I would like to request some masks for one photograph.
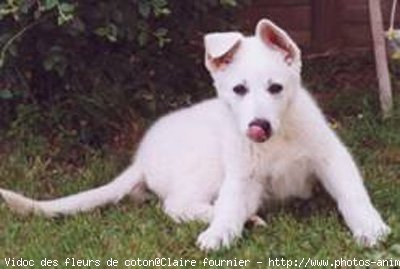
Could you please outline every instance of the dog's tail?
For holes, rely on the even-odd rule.
[[[39,201],[28,198],[14,192],[0,188],[0,194],[4,199],[8,206],[14,211],[21,214],[30,214],[28,213],[40,214],[49,217],[53,217],[59,215],[67,215],[91,210],[102,205],[118,202],[143,180],[143,175],[139,165],[135,163],[130,166],[122,173],[111,182],[97,188],[85,191],[65,197],[52,200],[47,200]]]

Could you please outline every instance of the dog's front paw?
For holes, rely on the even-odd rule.
[[[361,245],[367,247],[372,247],[376,245],[381,241],[382,241],[387,237],[391,230],[389,226],[388,226],[382,221],[380,217],[372,219],[366,221],[354,230],[353,234],[357,242]]]
[[[227,228],[221,228],[223,227],[216,228],[211,226],[199,235],[197,240],[197,244],[201,250],[206,251],[210,251],[217,250],[222,247],[230,247],[235,238],[240,237],[240,231],[235,231],[231,229]]]
[[[347,202],[342,204],[342,206],[339,205],[344,218],[354,237],[357,243],[363,246],[368,247],[372,247],[378,244],[379,242],[384,240],[390,232],[390,228],[385,224],[377,210],[371,204],[367,202],[361,203],[351,203]]]

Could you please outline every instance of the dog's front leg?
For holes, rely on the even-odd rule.
[[[361,244],[367,246],[373,246],[386,236],[390,232],[390,228],[386,225],[377,211],[372,204],[359,171],[350,154],[338,140],[334,147],[330,148],[326,148],[324,156],[317,157],[317,173],[321,180],[323,185],[337,202],[339,210],[348,226],[352,232],[356,240]]]
[[[214,211],[214,217],[209,227],[204,232],[199,235],[197,242],[198,246],[203,250],[215,250],[221,247],[229,247],[235,238],[240,237],[245,223],[249,218],[255,214],[259,206],[262,188],[257,181],[250,178],[236,178],[226,178],[220,190],[218,199],[216,201]]]

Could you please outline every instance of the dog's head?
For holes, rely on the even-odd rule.
[[[235,116],[240,130],[255,142],[263,142],[279,131],[281,120],[295,93],[300,84],[301,56],[300,50],[286,32],[267,19],[263,19],[257,24],[254,36],[246,37],[237,32],[214,33],[208,34],[204,37],[205,47],[205,64],[214,81],[218,96],[230,106]]]

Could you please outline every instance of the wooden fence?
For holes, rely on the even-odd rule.
[[[305,53],[321,53],[329,51],[339,51],[349,49],[368,49],[372,48],[372,41],[369,21],[368,4],[368,0],[253,0],[252,5],[245,9],[240,13],[239,18],[246,29],[250,31],[254,28],[255,23],[261,18],[266,17],[274,21],[289,32]],[[392,0],[381,0],[382,11],[386,30],[389,20]],[[397,26],[400,28],[400,7],[398,7],[396,17]]]

